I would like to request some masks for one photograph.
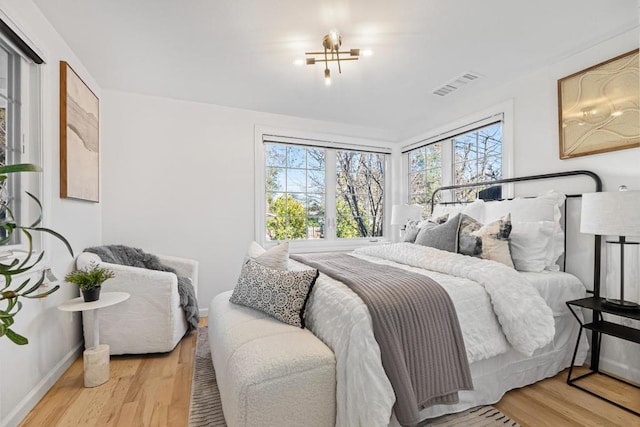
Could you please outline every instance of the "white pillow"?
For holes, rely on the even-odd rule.
[[[463,210],[462,213],[471,217],[481,223],[489,223],[485,219],[485,204],[484,200],[480,199],[476,199],[475,201],[466,205]]]
[[[288,270],[289,250],[289,242],[285,242],[266,250],[256,242],[252,241],[249,246],[245,260],[245,264],[248,259],[252,259],[262,265],[273,269],[282,270]]]
[[[432,217],[438,217],[448,213],[450,219],[456,215],[462,212],[465,206],[461,204],[450,204],[446,205],[442,204],[435,204],[432,214]]]
[[[484,215],[485,203],[482,199],[477,199],[471,203],[465,204],[455,204],[447,205],[439,204],[435,205],[432,216],[433,218],[448,214],[450,219],[451,218],[460,213],[465,214],[482,223],[484,223],[485,213]]]
[[[559,208],[565,200],[565,196],[555,191],[554,190],[534,198],[516,198],[511,200],[493,201],[485,203],[485,220],[489,222],[496,220],[510,212],[512,215],[512,221],[528,222],[545,221],[560,221],[561,212]]]
[[[531,272],[540,272],[546,269],[553,255],[554,235],[555,223],[552,221],[538,221],[534,222],[512,222],[512,230],[510,236],[510,247],[512,260],[516,270]]]
[[[564,251],[564,233],[560,223],[561,215],[560,206],[564,203],[566,196],[553,190],[552,190],[534,198],[519,198],[496,202],[489,202],[485,203],[485,222],[493,222],[511,211],[513,224],[521,222],[530,222],[549,221],[553,223],[552,242],[548,247],[549,252],[545,258],[546,259],[545,268],[552,270],[558,270],[556,262]]]
[[[248,258],[256,258],[266,252],[266,251],[261,245],[254,241],[253,240],[250,244],[246,254]]]

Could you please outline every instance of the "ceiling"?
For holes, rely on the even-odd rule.
[[[384,0],[316,1],[284,0],[34,0],[40,9],[68,43],[103,89],[112,89],[371,127],[397,132],[432,111],[479,91],[486,91],[518,76],[543,67],[638,25],[638,0],[542,0],[538,1],[490,0],[406,0],[399,2]],[[293,65],[294,60],[304,58],[304,51],[321,49],[322,36],[335,27],[343,35],[343,48],[372,49],[373,56],[343,64],[342,75],[332,66],[333,85],[324,86],[322,65]],[[468,70],[480,74],[480,79],[447,97],[433,96],[432,91]]]

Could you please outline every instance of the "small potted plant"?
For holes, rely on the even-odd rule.
[[[101,285],[107,280],[116,276],[112,270],[102,267],[95,263],[83,269],[73,271],[65,276],[65,281],[71,283],[78,285],[82,293],[85,302],[98,301],[100,295]]]

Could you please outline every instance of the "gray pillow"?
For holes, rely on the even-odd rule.
[[[285,323],[304,328],[304,309],[310,292],[318,276],[318,271],[313,269],[298,271],[286,271],[269,268],[251,259],[244,264],[237,284],[229,301],[233,303],[253,308],[263,312]]]
[[[406,225],[403,237],[404,242],[414,243],[418,234],[422,228],[426,226],[431,228],[435,225],[443,224],[447,221],[449,214],[447,214],[434,218],[429,218],[425,220],[409,220]]]
[[[457,252],[458,242],[458,233],[460,218],[460,213],[443,224],[438,225],[434,224],[425,224],[416,237],[415,243],[420,245],[432,247],[451,252]]]

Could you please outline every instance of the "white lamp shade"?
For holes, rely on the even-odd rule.
[[[640,191],[613,191],[611,192],[604,192],[583,194],[582,199],[581,223],[580,232],[601,235],[630,236],[640,236]]]
[[[415,205],[392,205],[391,222],[392,225],[402,225],[406,224],[410,220],[417,220],[421,218],[422,212],[422,206],[413,204]]]

